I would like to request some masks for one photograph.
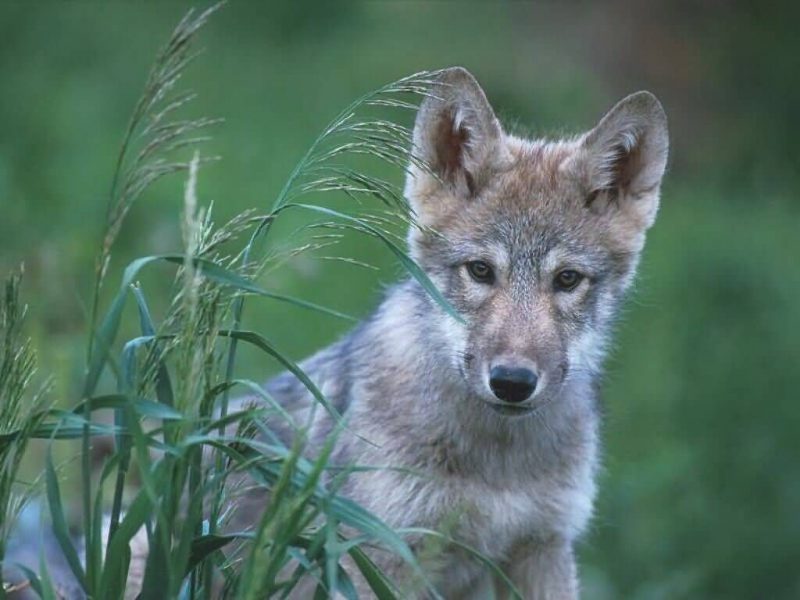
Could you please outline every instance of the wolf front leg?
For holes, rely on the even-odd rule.
[[[525,600],[577,600],[579,596],[575,561],[571,543],[564,539],[553,539],[546,541],[530,542],[520,546],[511,554],[504,570]],[[497,586],[499,598],[514,598],[503,583],[499,583]]]

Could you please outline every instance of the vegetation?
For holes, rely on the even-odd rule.
[[[231,238],[187,266],[201,273],[196,312],[176,300],[186,283],[179,204],[195,148],[175,149],[182,176],[160,178],[132,204],[115,239],[95,317],[100,330],[119,290],[125,267],[144,254],[174,257],[150,262],[131,278],[114,343],[91,396],[105,398],[107,409],[92,401],[93,433],[121,434],[126,357],[138,387],[136,410],[155,410],[142,425],[145,442],[169,427],[186,453],[168,460],[178,472],[195,450],[189,433],[203,417],[174,420],[156,396],[158,364],[166,364],[176,403],[191,391],[177,389],[177,369],[193,369],[182,332],[195,320],[269,335],[270,348],[295,361],[332,340],[376,304],[376,289],[396,275],[396,258],[381,239],[371,235],[331,237],[353,222],[303,208],[285,208],[255,243],[248,268],[240,257],[252,234],[267,218],[295,164],[335,110],[360,93],[404,74],[461,63],[475,72],[506,122],[518,121],[542,136],[568,124],[573,131],[588,126],[617,99],[636,89],[649,88],[663,100],[670,118],[671,156],[659,218],[649,237],[635,296],[622,320],[603,393],[606,405],[605,464],[594,525],[579,551],[586,598],[795,598],[800,591],[795,565],[800,559],[798,403],[800,288],[797,188],[798,142],[797,3],[679,4],[659,0],[645,3],[474,3],[352,3],[304,2],[232,5],[218,14],[203,36],[208,51],[181,79],[200,93],[175,113],[225,115],[225,122],[186,135],[215,138],[200,145],[194,219],[213,231],[229,231]],[[50,448],[67,524],[82,530],[85,507],[81,463],[86,355],[98,246],[108,223],[103,208],[120,141],[153,50],[184,10],[173,2],[149,6],[4,3],[0,8],[0,76],[6,94],[0,108],[0,273],[15,273],[24,261],[25,326],[40,366],[24,392],[19,420],[0,423],[4,435],[27,425],[50,438],[44,424],[62,423],[56,435],[73,439],[29,443],[10,452],[22,457],[17,479],[32,481],[42,472]],[[247,339],[235,346],[235,380],[259,382],[284,366]],[[337,192],[302,200],[357,218],[367,209],[398,211],[364,197],[361,204]],[[137,497],[141,436],[119,436],[120,447],[131,446],[121,505],[129,508]],[[197,384],[203,389],[226,381],[230,337],[215,341],[215,364]],[[357,155],[347,164],[396,185],[402,174],[384,162]],[[93,467],[91,510],[100,490],[109,511],[117,492],[117,465],[111,464],[103,487]],[[361,113],[409,126],[413,114],[401,108],[362,107]],[[257,293],[266,292],[328,307],[335,315]],[[154,333],[144,333],[138,309],[146,303]],[[247,294],[238,328],[232,321],[240,294]],[[100,586],[108,561],[89,569]],[[208,579],[206,565],[196,571],[196,590]],[[219,280],[207,275],[210,262],[222,269]],[[15,460],[10,454],[2,475],[13,475]],[[229,394],[251,393],[246,383],[238,383]],[[11,347],[24,348],[26,336],[18,333]],[[213,572],[219,554],[205,554]],[[308,229],[309,218],[327,225]],[[96,453],[103,438],[91,437]],[[190,468],[183,487],[193,485]],[[214,304],[217,315],[201,312]]]

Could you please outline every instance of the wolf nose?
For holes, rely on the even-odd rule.
[[[492,391],[497,398],[506,402],[515,403],[522,402],[529,398],[536,388],[538,377],[533,371],[525,368],[516,368],[501,366],[494,366],[490,372],[490,379],[489,383]]]

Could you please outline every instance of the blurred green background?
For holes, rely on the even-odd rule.
[[[205,50],[185,79],[201,96],[189,113],[226,118],[203,151],[223,158],[200,172],[199,193],[204,203],[213,200],[219,221],[251,206],[266,210],[296,161],[328,120],[359,94],[413,71],[460,64],[475,72],[502,118],[536,135],[586,130],[615,100],[636,89],[648,88],[661,98],[671,119],[671,158],[659,219],[649,238],[637,289],[621,324],[604,389],[606,446],[596,521],[580,548],[586,599],[795,598],[800,596],[800,205],[800,53],[797,41],[798,3],[692,2],[521,3],[411,2],[336,3],[323,1],[268,4],[233,2],[213,18],[200,37]],[[55,375],[55,396],[68,405],[80,380],[93,269],[118,144],[156,51],[189,5],[178,3],[1,3],[0,10],[0,272],[5,274],[24,260],[27,272],[25,292],[43,373]],[[266,276],[262,284],[363,317],[377,303],[381,286],[400,275],[390,257],[371,242],[353,238],[336,252],[382,266],[378,273],[341,264],[301,258]],[[134,257],[179,249],[180,177],[158,184],[133,209],[119,242],[106,292],[116,287],[121,267]],[[349,325],[275,303],[249,302],[247,326],[265,333],[297,359],[337,338]],[[156,270],[144,278],[145,290],[162,311],[170,270]],[[243,372],[259,379],[276,369],[257,356],[244,355]],[[276,244],[292,234],[294,223],[275,230]]]

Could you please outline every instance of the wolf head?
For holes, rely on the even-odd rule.
[[[463,68],[446,69],[418,111],[413,137],[413,151],[418,159],[409,169],[405,193],[421,227],[412,227],[409,234],[410,253],[464,318],[464,325],[442,318],[439,326],[448,359],[469,391],[503,414],[526,414],[554,400],[569,381],[592,376],[600,369],[606,338],[620,303],[633,278],[647,229],[654,223],[668,150],[667,118],[658,100],[647,91],[630,95],[613,107],[591,131],[571,139],[553,141],[520,139],[504,131],[476,80]]]

